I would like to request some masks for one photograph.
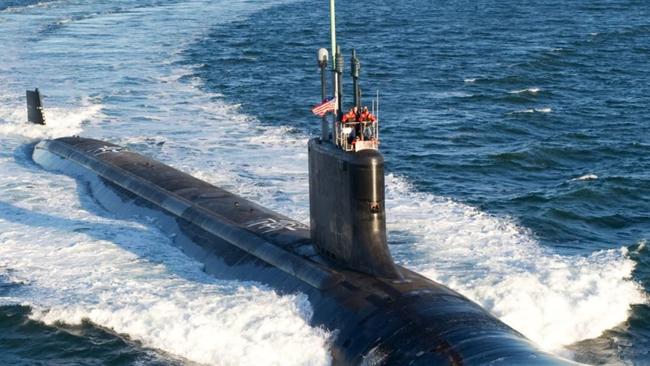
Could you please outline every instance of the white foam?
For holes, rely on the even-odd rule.
[[[539,93],[541,89],[536,87],[530,87],[532,88],[528,88],[519,90],[510,91],[509,93],[514,94],[528,94],[535,95]]]
[[[647,302],[646,297],[640,285],[630,279],[636,262],[628,258],[624,249],[618,250],[597,251],[588,256],[562,256],[540,246],[531,234],[509,219],[493,217],[474,208],[451,200],[416,192],[402,179],[389,174],[387,178],[389,229],[398,232],[396,239],[410,244],[393,245],[392,250],[399,261],[457,290],[481,304],[505,322],[521,332],[545,349],[564,354],[563,347],[580,340],[594,337],[626,320],[631,304]]]
[[[643,239],[644,240],[639,241],[638,246],[636,250],[637,253],[640,253],[646,249],[647,245],[647,241]]]
[[[574,178],[570,179],[570,181],[580,181],[591,180],[595,180],[599,178],[596,174],[587,174]]]
[[[470,84],[475,83],[477,79],[475,78],[465,78],[464,81],[464,83],[466,83]]]
[[[472,95],[473,94],[461,91],[447,91],[433,92],[433,91],[428,93],[431,97],[436,99],[455,98],[460,98],[471,97]]]
[[[79,134],[82,130],[82,125],[93,120],[101,118],[102,104],[94,104],[87,100],[78,107],[66,108],[49,107],[45,109],[44,113],[46,124],[42,125],[34,124],[27,121],[27,114],[24,106],[11,108],[4,107],[0,107],[0,136],[15,135],[25,137],[32,139],[41,138],[53,138]]]
[[[521,110],[520,110],[513,112],[508,113],[510,114],[523,114],[542,113],[550,113],[553,111],[552,108],[548,107],[543,107],[545,108],[532,108]]]
[[[21,12],[29,9],[43,7],[47,7],[51,5],[56,1],[42,1],[44,2],[39,2],[25,6],[12,6],[5,8],[7,9],[2,10],[2,12],[11,13]]]
[[[200,265],[172,246],[169,239],[153,228],[134,222],[105,218],[88,213],[83,207],[96,205],[84,195],[79,198],[75,182],[70,178],[41,171],[31,172],[20,166],[11,166],[5,162],[3,169],[10,168],[15,175],[1,174],[0,180],[1,197],[14,197],[9,201],[3,200],[0,218],[0,270],[11,269],[13,281],[28,283],[10,297],[0,297],[0,304],[15,303],[30,305],[33,309],[32,318],[50,324],[58,322],[76,324],[85,319],[141,342],[145,346],[157,348],[196,362],[212,364],[239,365],[324,365],[330,362],[328,348],[329,332],[308,325],[312,312],[306,295],[298,294],[282,296],[263,286],[239,281],[219,281],[205,274]]]

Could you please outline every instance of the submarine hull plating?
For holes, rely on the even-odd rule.
[[[321,143],[319,138],[309,140],[310,227],[312,239],[318,252],[343,267],[386,278],[396,279],[400,277],[399,271],[394,264],[387,245],[384,201],[384,176],[382,155],[377,150],[366,150],[355,153],[347,153],[331,143]]]
[[[332,363],[339,365],[479,365],[487,364],[560,365],[572,363],[541,351],[523,336],[462,295],[401,266],[396,266],[402,278],[388,279],[345,269],[312,248],[309,227],[154,160],[99,140],[72,137],[41,141],[34,149],[34,160],[45,168],[73,174],[90,183],[93,194],[110,210],[130,215],[135,211],[156,212],[162,229],[180,231],[176,242],[184,251],[204,264],[206,272],[221,278],[233,278],[259,281],[283,293],[302,292],[308,296],[313,310],[312,324],[335,332],[331,342]]]

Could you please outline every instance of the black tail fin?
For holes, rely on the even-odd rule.
[[[43,110],[41,96],[37,87],[34,91],[28,90],[26,91],[27,103],[28,121],[37,124],[45,125],[45,119],[43,114]]]

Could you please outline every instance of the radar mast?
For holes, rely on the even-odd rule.
[[[353,104],[348,111],[344,108],[343,87],[343,76],[344,62],[340,47],[337,43],[336,36],[336,19],[335,0],[330,0],[329,4],[330,18],[330,26],[332,86],[332,95],[328,98],[325,72],[329,56],[327,49],[321,48],[318,52],[318,62],[321,72],[321,103],[312,108],[312,112],[322,118],[321,129],[321,141],[330,142],[346,152],[356,152],[364,150],[378,150],[379,142],[379,121],[377,117],[375,107],[379,104],[377,92],[377,100],[372,100],[372,110],[362,104],[362,95],[359,80],[360,76],[361,64],[355,49],[352,50],[351,63],[351,73],[353,89]],[[326,113],[332,112],[331,132],[327,125]]]

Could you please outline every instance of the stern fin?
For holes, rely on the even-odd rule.
[[[28,90],[26,91],[27,109],[28,121],[32,123],[38,124],[45,125],[45,120],[43,112],[42,101],[40,93],[37,87],[34,91]]]

